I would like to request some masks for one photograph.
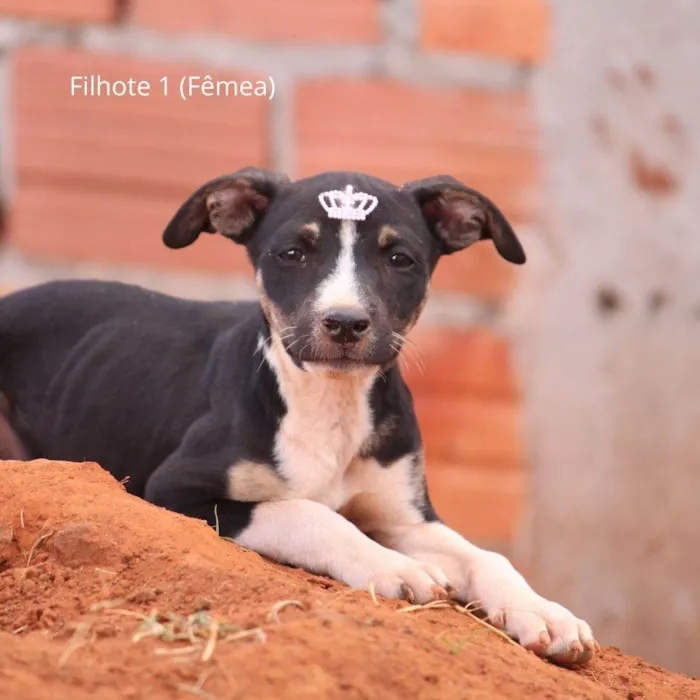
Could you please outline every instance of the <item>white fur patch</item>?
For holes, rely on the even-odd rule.
[[[313,572],[326,574],[355,588],[369,588],[371,584],[377,593],[385,597],[397,597],[410,590],[416,602],[425,603],[432,599],[437,591],[447,585],[445,575],[437,568],[414,560],[398,552],[386,549],[362,533],[352,523],[322,504],[304,499],[290,499],[259,504],[255,509],[250,525],[235,538],[238,543],[270,558],[297,566]]]
[[[442,523],[431,522],[406,526],[398,524],[382,528],[375,539],[383,545],[417,560],[437,566],[443,571],[454,588],[456,597],[464,602],[478,601],[491,622],[515,638],[524,646],[536,648],[538,653],[546,656],[559,655],[559,662],[567,664],[584,661],[591,657],[596,646],[590,627],[564,607],[538,595],[505,557],[500,554],[480,549]]]
[[[408,454],[387,466],[383,466],[374,460],[359,460],[348,469],[346,489],[352,496],[341,510],[342,514],[354,523],[363,531],[371,535],[388,528],[419,524],[424,520],[416,498],[422,487],[422,465],[416,468],[413,454]]]
[[[229,490],[234,495],[273,497],[255,508],[251,524],[236,538],[239,543],[273,559],[329,575],[354,587],[366,588],[371,584],[380,595],[396,598],[408,589],[419,604],[429,601],[449,584],[462,602],[479,601],[490,621],[541,655],[554,656],[562,663],[586,661],[597,647],[589,626],[563,607],[536,594],[504,556],[478,548],[440,522],[424,522],[418,498],[422,492],[423,469],[410,454],[387,466],[357,457],[374,429],[368,396],[377,374],[369,370],[331,376],[323,371],[306,372],[296,367],[273,333],[272,344],[262,343],[265,358],[275,373],[287,411],[280,424],[274,448],[279,471],[277,476],[262,465],[241,462],[229,471]]]
[[[357,277],[355,254],[355,245],[357,241],[357,230],[355,221],[342,221],[339,229],[340,245],[340,252],[334,270],[319,286],[315,306],[320,313],[324,313],[333,308],[339,307],[350,308],[363,308],[361,291]]]
[[[369,393],[377,375],[375,367],[330,377],[323,371],[301,371],[273,336],[273,342],[264,349],[265,356],[276,375],[280,393],[288,409],[278,428],[274,449],[281,475],[288,485],[287,498],[306,498],[325,504],[335,510],[345,503],[352,494],[348,490],[346,472],[373,430],[373,421],[369,401]]]

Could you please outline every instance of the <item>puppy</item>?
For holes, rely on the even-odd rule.
[[[171,248],[189,247],[203,233],[216,233],[244,246],[255,269],[261,303],[203,303],[172,298],[133,286],[93,281],[62,281],[28,289],[0,300],[0,392],[4,397],[4,450],[19,456],[99,462],[135,494],[165,508],[218,525],[220,533],[272,559],[332,577],[353,587],[424,603],[448,593],[461,602],[479,601],[490,621],[536,653],[564,664],[587,661],[598,647],[588,625],[561,606],[537,595],[503,556],[477,548],[440,521],[427,493],[420,434],[409,393],[396,360],[424,305],[431,276],[441,256],[458,252],[481,240],[490,240],[503,258],[518,265],[526,260],[521,244],[501,212],[485,196],[444,175],[397,186],[357,172],[331,172],[294,182],[263,169],[247,168],[204,184],[183,204],[163,233],[164,243]]]

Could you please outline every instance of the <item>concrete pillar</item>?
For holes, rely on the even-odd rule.
[[[518,354],[525,393],[525,424],[529,442],[532,498],[519,546],[520,558],[537,587],[590,621],[602,641],[674,669],[700,675],[700,77],[700,4],[695,0],[553,0],[553,51],[538,80],[546,186],[543,204],[544,246],[533,248],[533,266],[524,272],[515,318]]]

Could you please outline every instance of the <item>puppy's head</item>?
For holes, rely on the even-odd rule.
[[[291,183],[286,176],[255,168],[247,168],[204,184],[183,204],[164,232],[164,243],[174,249],[192,244],[202,232],[217,233],[245,246],[255,269],[264,310],[272,332],[296,364],[306,369],[355,370],[361,367],[387,365],[397,358],[405,335],[417,320],[426,299],[430,278],[440,256],[455,253],[481,240],[491,240],[502,257],[516,265],[526,261],[522,246],[502,213],[485,196],[448,176],[438,176],[409,183],[400,188],[376,178],[354,172],[329,172]]]

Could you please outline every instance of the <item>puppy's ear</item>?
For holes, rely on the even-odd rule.
[[[527,260],[522,246],[509,223],[501,212],[490,200],[480,193],[467,187],[451,176],[441,175],[411,182],[404,185],[403,190],[415,198],[421,210],[429,229],[440,242],[443,254],[450,254],[465,248],[479,240],[492,239],[499,254],[511,263],[522,264]]]
[[[209,233],[219,233],[239,243],[246,243],[258,223],[266,211],[272,199],[283,186],[289,182],[289,178],[285,175],[258,168],[248,167],[231,174],[214,179],[203,185],[183,203],[164,231],[163,238],[165,245],[171,248],[181,248],[192,244],[202,232]]]

